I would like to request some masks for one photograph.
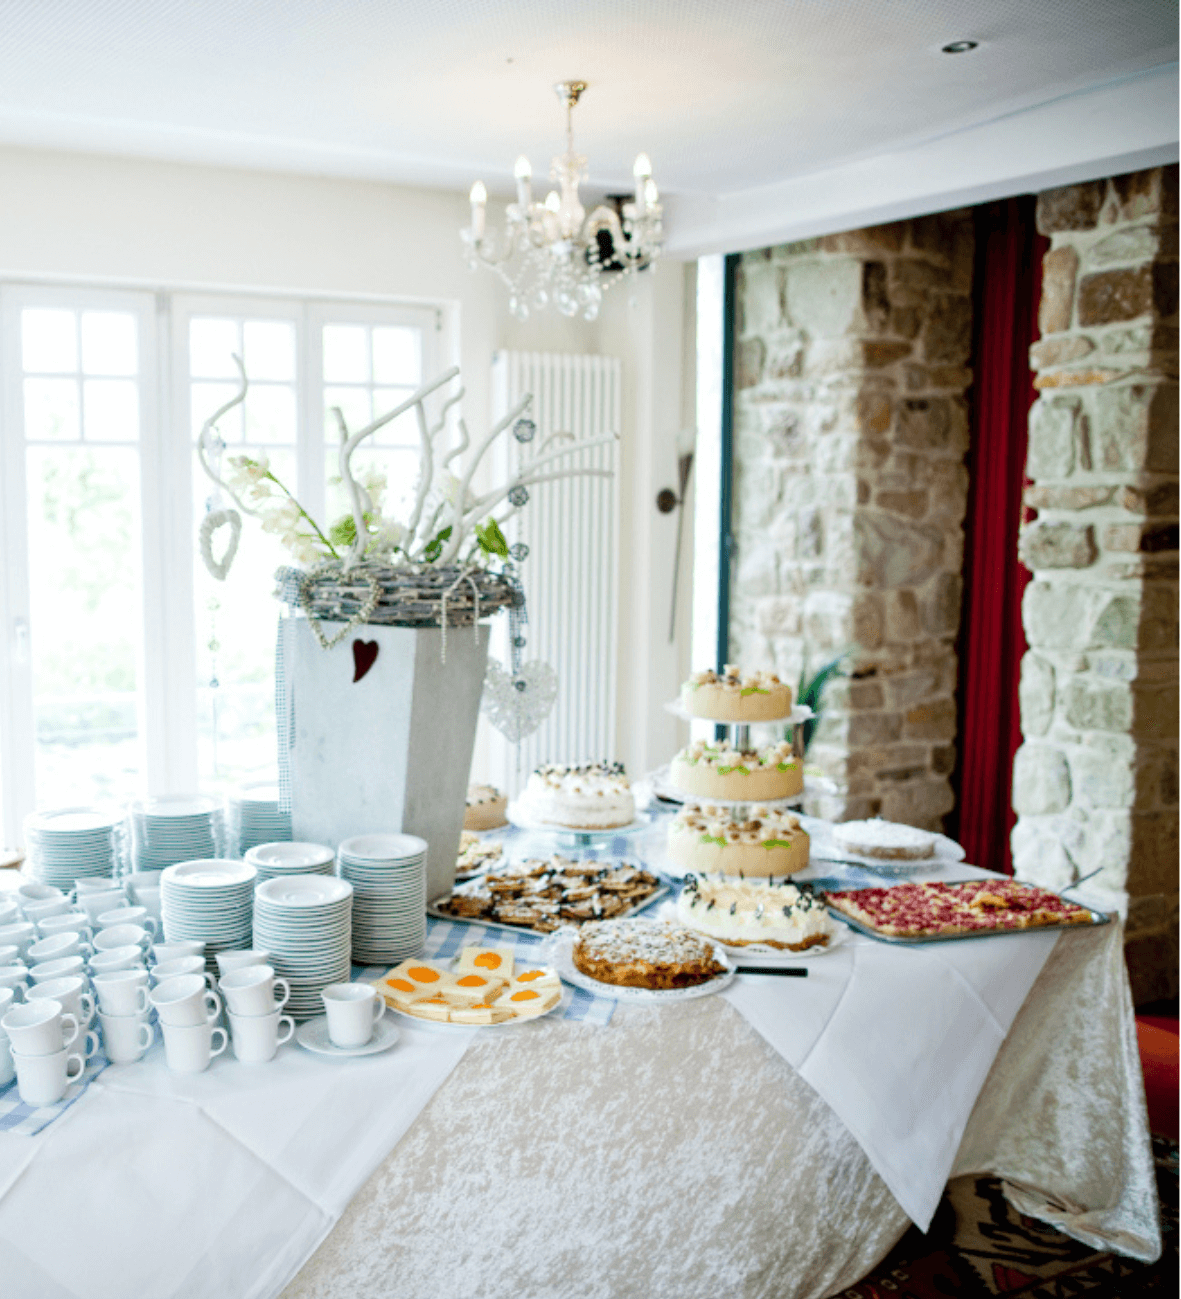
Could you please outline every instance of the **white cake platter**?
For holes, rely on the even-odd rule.
[[[964,848],[954,840],[941,834],[934,834],[934,852],[931,857],[918,859],[890,860],[849,852],[837,845],[833,837],[834,823],[802,815],[799,820],[810,837],[810,860],[852,864],[884,876],[903,877],[935,870],[948,865],[962,862],[966,856]]]
[[[654,796],[666,802],[706,804],[726,808],[746,806],[758,806],[770,809],[790,809],[802,805],[806,791],[782,799],[729,799],[688,795],[670,782],[670,764],[664,764],[651,773],[646,779],[650,781]]]
[[[815,713],[811,707],[797,703],[788,714],[775,718],[746,721],[728,721],[717,719],[699,717],[689,713],[685,707],[682,699],[679,697],[664,704],[664,710],[680,720],[691,722],[699,721],[714,725],[733,727],[744,726],[748,727],[770,725],[797,725],[815,718]]]
[[[482,1033],[488,1030],[519,1029],[531,1023],[543,1020],[562,1010],[565,998],[559,997],[558,1001],[546,1011],[533,1015],[519,1017],[497,1023],[481,1024],[463,1024],[431,1020],[410,1014],[389,1004],[389,1014],[396,1016],[408,1025],[429,1031],[447,1034],[465,1033],[474,1031]]]
[[[593,994],[626,1002],[659,1003],[694,999],[720,992],[732,982],[737,973],[737,967],[720,944],[708,939],[714,951],[715,958],[725,967],[723,972],[704,983],[687,988],[665,989],[651,989],[621,986],[596,980],[578,970],[573,961],[573,948],[578,934],[560,930],[551,936],[542,947],[546,963],[553,965],[562,980]]]
[[[633,821],[624,826],[595,829],[565,827],[544,821],[521,809],[518,802],[508,804],[506,815],[513,826],[524,830],[567,838],[582,843],[641,833],[651,828],[652,818],[648,813],[638,812]]]

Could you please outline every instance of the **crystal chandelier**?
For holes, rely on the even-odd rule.
[[[505,229],[499,234],[486,230],[487,189],[480,180],[471,187],[471,226],[461,231],[467,265],[474,271],[482,264],[494,270],[509,287],[509,312],[520,321],[552,304],[564,316],[593,320],[598,315],[604,291],[623,277],[647,267],[660,253],[662,241],[662,210],[647,154],[639,154],[634,163],[635,197],[613,197],[587,215],[579,199],[579,183],[587,179],[587,159],[573,150],[572,112],[587,84],[580,81],[565,81],[553,87],[567,110],[567,151],[552,160],[550,177],[560,188],[550,190],[542,202],[533,201],[530,161],[522,155],[516,162],[517,202],[507,205]]]

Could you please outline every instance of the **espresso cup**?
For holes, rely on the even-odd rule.
[[[193,974],[198,974],[207,979],[212,988],[212,976],[207,976],[204,958],[199,956],[185,956],[158,963],[151,969],[150,973],[153,984],[158,984],[173,978]]]
[[[25,958],[34,965],[71,956],[90,956],[94,950],[77,932],[68,932],[37,940],[28,947]]]
[[[83,1054],[63,1050],[29,1057],[16,1051],[12,1052],[20,1097],[27,1105],[40,1106],[51,1104],[61,1099],[70,1083],[80,1077],[86,1068]]]
[[[320,993],[327,1012],[329,1036],[333,1044],[342,1048],[362,1047],[370,1041],[376,1024],[386,1013],[386,1003],[372,985],[359,983],[329,985]]]
[[[158,935],[162,929],[162,910],[161,889],[141,887],[135,891],[135,897],[138,904],[143,906],[151,918],[156,921]]]
[[[155,962],[160,963],[189,956],[204,956],[205,945],[204,941],[186,940],[174,940],[152,945],[152,951]]]
[[[20,962],[0,967],[0,988],[10,989],[13,993],[22,996],[26,993],[29,985],[30,970]]]
[[[108,930],[122,924],[137,925],[148,930],[153,939],[159,930],[156,922],[150,915],[147,908],[141,905],[124,905],[100,914],[96,922],[100,931]]]
[[[161,1025],[164,1039],[166,1059],[169,1068],[179,1073],[199,1073],[207,1068],[212,1058],[222,1053],[226,1048],[229,1036],[222,1027],[206,1023],[194,1025],[175,1025],[162,1020]]]
[[[61,1051],[73,1044],[79,1035],[80,1026],[76,1017],[64,1011],[60,1003],[52,1000],[44,1000],[11,1007],[0,1022],[15,1052],[27,1056],[45,1055]]]
[[[85,912],[92,922],[96,922],[98,916],[122,905],[127,901],[122,889],[110,887],[108,882],[108,887],[78,894],[77,903]]]
[[[112,1064],[131,1063],[139,1060],[155,1041],[156,1029],[147,1019],[140,1015],[117,1016],[100,1013],[99,1018],[102,1030],[103,1043],[106,1056]]]
[[[145,954],[151,942],[152,935],[145,926],[134,924],[118,924],[102,930],[95,934],[94,943],[95,951],[108,951],[125,946],[138,946]],[[154,934],[154,921],[152,928]]]
[[[234,1055],[241,1063],[252,1064],[266,1063],[273,1059],[279,1046],[291,1039],[295,1030],[294,1020],[276,1010],[268,1014],[242,1016],[230,1012],[229,1017]]]
[[[53,1000],[61,1004],[64,1010],[75,1017],[81,1027],[88,1027],[93,1020],[95,1012],[95,1002],[86,980],[80,974],[47,981],[33,986],[26,992],[26,1003],[31,1004],[41,1000]]]
[[[103,952],[98,952],[90,958],[89,968],[92,975],[123,969],[144,968],[144,953],[138,945],[128,945]]]
[[[157,985],[150,993],[150,998],[162,1023],[169,1026],[188,1027],[215,1023],[221,1013],[222,1005],[220,998],[209,989],[203,976],[190,974],[169,979]]]
[[[8,1038],[4,1032],[0,1029],[0,1088],[7,1086],[13,1079],[15,1075],[15,1067]]]
[[[234,950],[217,953],[215,958],[220,976],[224,976],[236,970],[252,966],[267,965],[270,959],[270,953],[264,950]]]
[[[117,1017],[146,1015],[151,1008],[148,992],[148,975],[144,969],[115,971],[95,976],[92,982],[97,995],[101,1013]]]
[[[220,980],[219,987],[229,1012],[240,1017],[267,1016],[285,1007],[290,995],[290,987],[285,979],[277,978],[272,967],[265,965],[243,967],[230,972]]]
[[[37,938],[35,926],[31,922],[22,921],[0,927],[0,945],[7,946],[16,946],[23,955],[29,947]]]
[[[83,912],[69,911],[64,913],[51,916],[37,922],[37,929],[41,938],[47,938],[59,933],[76,932],[87,941],[91,936],[91,927],[89,919]]]
[[[14,900],[23,910],[29,905],[36,905],[44,902],[64,899],[66,895],[63,890],[53,886],[34,881],[26,881],[15,891]]]
[[[26,920],[35,923],[53,916],[66,913],[71,910],[71,902],[62,894],[59,897],[42,901],[29,902],[24,905],[24,912]]]
[[[64,977],[83,974],[86,968],[84,960],[80,955],[75,955],[41,963],[29,969],[29,975],[33,983],[37,984]]]

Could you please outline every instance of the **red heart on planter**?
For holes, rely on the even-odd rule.
[[[355,683],[361,680],[370,670],[377,658],[379,647],[377,641],[364,641],[356,638],[352,644],[354,663],[355,667],[353,681]]]

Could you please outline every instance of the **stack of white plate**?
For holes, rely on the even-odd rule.
[[[126,851],[126,819],[121,811],[88,806],[44,810],[30,814],[23,823],[27,850],[25,873],[41,883],[67,890],[80,878],[109,877],[119,872]]]
[[[346,881],[320,875],[295,875],[263,881],[255,889],[253,947],[270,953],[270,963],[276,973],[288,981],[291,992],[285,1012],[300,1020],[325,1013],[320,994],[324,986],[349,981],[351,974],[351,908],[354,891]]]
[[[204,794],[144,799],[132,804],[130,810],[133,838],[133,867],[135,871],[161,870],[176,863],[220,857],[224,852],[224,818],[220,801]]]
[[[426,940],[426,842],[417,836],[389,833],[362,835],[342,842],[338,855],[338,875],[353,886],[353,958],[359,964],[388,964],[419,954]]]
[[[209,859],[184,862],[164,869],[161,878],[161,910],[165,941],[205,941],[206,963],[212,967],[213,958],[220,951],[251,948],[253,893],[257,877],[254,867],[245,862],[225,859]]]
[[[275,785],[244,787],[228,797],[227,804],[229,834],[239,853],[245,857],[248,850],[259,845],[292,840],[291,813],[279,811],[279,790]]]
[[[295,842],[265,843],[251,848],[244,853],[244,860],[256,868],[259,884],[269,879],[297,875],[334,875],[335,855],[331,847],[309,843]]]

